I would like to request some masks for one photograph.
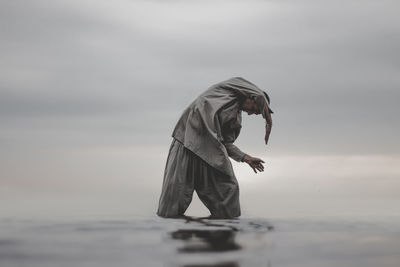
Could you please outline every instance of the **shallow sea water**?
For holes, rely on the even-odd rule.
[[[243,218],[236,220],[210,220],[191,217],[184,219],[165,219],[155,216],[130,219],[94,220],[65,220],[61,221],[39,220],[5,219],[0,220],[0,266],[4,267],[89,266],[212,266],[227,267],[250,266],[347,266],[352,267],[383,266],[400,267],[400,224],[390,220],[373,221],[319,219],[277,219]]]

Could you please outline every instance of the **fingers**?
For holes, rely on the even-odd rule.
[[[265,163],[262,159],[258,158],[254,158],[254,160],[256,163],[260,163],[261,162]]]
[[[257,173],[256,170],[260,171],[258,172],[263,172],[264,170],[264,168],[262,164],[261,163],[259,164],[254,164],[250,165],[253,169],[255,172],[256,173]]]
[[[248,162],[248,165],[252,168],[255,173],[257,173],[257,171],[262,172],[264,171],[264,167],[262,163],[266,163],[261,159],[257,158],[253,158],[252,161]]]
[[[257,173],[255,168],[251,166],[254,172]]]

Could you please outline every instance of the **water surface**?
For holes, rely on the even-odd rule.
[[[191,217],[187,219],[163,219],[155,216],[130,219],[94,220],[41,220],[1,219],[0,224],[0,265],[8,267],[85,266],[213,266],[227,267],[248,266],[347,266],[352,267],[385,266],[396,267],[400,266],[400,229],[398,222],[387,220],[375,221],[367,220],[361,221],[349,219],[276,219],[244,218],[237,220],[201,220]]]

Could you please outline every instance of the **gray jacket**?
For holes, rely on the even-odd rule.
[[[265,120],[266,116],[264,108],[268,103],[262,90],[250,82],[240,77],[235,77],[216,84],[209,88],[197,98],[185,109],[173,131],[172,136],[183,144],[187,148],[193,152],[213,167],[228,175],[234,175],[232,165],[228,157],[232,157],[235,161],[241,161],[245,154],[232,143],[237,139],[241,129],[241,122],[242,118],[238,100],[240,96],[253,99],[257,104],[262,112],[261,113]]]

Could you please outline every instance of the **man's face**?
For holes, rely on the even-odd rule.
[[[254,100],[247,98],[243,103],[241,108],[242,110],[247,112],[249,116],[250,115],[255,114],[257,115],[261,113],[260,112],[257,105]]]

